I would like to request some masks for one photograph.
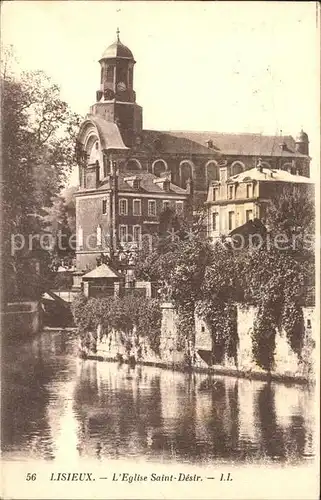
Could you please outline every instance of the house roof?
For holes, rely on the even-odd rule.
[[[170,182],[169,191],[164,191],[161,186],[159,182],[160,178],[153,174],[145,171],[128,171],[124,172],[120,171],[118,178],[118,192],[127,192],[148,193],[161,193],[165,195],[169,194],[173,194],[186,195],[186,190]],[[129,182],[125,181],[126,178],[130,178],[131,176],[136,177],[140,179],[140,189],[134,189]],[[98,189],[103,190],[107,187],[103,185]],[[154,182],[156,179],[156,183]]]
[[[119,278],[119,275],[106,264],[102,263],[104,264],[102,264],[86,274],[82,276],[83,279],[92,278],[97,278],[95,279],[102,278]]]
[[[241,182],[245,182],[248,180],[253,180],[269,182],[280,182],[301,183],[314,184],[313,179],[306,177],[292,174],[287,171],[263,168],[260,170],[256,168],[251,169],[232,176],[229,179],[229,181]]]
[[[271,136],[253,133],[221,133],[206,131],[202,132],[186,131],[166,131],[144,130],[143,137],[145,143],[154,142],[159,143],[159,152],[174,153],[202,154],[222,156],[220,155],[269,156],[294,157],[307,157],[295,150],[295,139],[291,136]],[[286,144],[284,148],[280,147],[282,143]],[[212,147],[207,146],[210,141]]]

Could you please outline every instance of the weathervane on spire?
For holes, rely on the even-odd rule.
[[[117,38],[118,43],[120,41],[119,37],[120,31],[118,26],[116,32]]]

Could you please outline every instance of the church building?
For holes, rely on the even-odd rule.
[[[295,140],[290,136],[266,136],[259,134],[232,134],[209,132],[147,130],[143,128],[143,109],[136,102],[134,79],[134,69],[136,62],[130,49],[121,42],[118,30],[116,41],[105,50],[100,59],[100,82],[95,101],[80,128],[77,143],[77,160],[79,168],[79,189],[76,194],[77,268],[81,270],[95,267],[97,255],[121,245],[140,245],[142,235],[157,233],[159,216],[168,206],[186,215],[208,200],[209,187],[222,181],[222,175],[228,178],[256,168],[259,162],[264,169],[285,171],[294,176],[309,177],[310,164],[308,135],[302,131]]]

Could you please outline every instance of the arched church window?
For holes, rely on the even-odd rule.
[[[99,143],[97,139],[93,144],[92,142],[92,146],[90,150],[89,163],[90,165],[95,164],[96,164],[97,160],[99,163],[100,158],[99,147]],[[88,143],[88,145],[90,149],[90,145]]]
[[[140,163],[137,159],[131,159],[127,161],[126,169],[132,171],[141,170],[142,168],[141,164]]]
[[[211,181],[218,181],[219,179],[219,168],[216,161],[211,161],[207,163],[205,167],[205,172],[207,185],[209,185]]]
[[[191,162],[189,161],[182,161],[180,165],[180,182],[182,187],[186,189],[188,179],[193,179],[193,166]]]
[[[156,176],[160,177],[162,173],[163,173],[168,170],[168,168],[167,163],[163,160],[159,159],[161,160],[156,160],[152,165],[152,171]]]
[[[236,175],[244,171],[245,169],[245,165],[241,162],[237,161],[233,163],[232,164],[230,168],[230,174],[231,176]]]

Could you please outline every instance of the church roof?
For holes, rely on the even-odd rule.
[[[100,60],[104,59],[115,58],[130,59],[134,59],[133,55],[131,51],[128,47],[124,45],[120,42],[115,42],[107,48],[104,52]]]
[[[229,181],[242,182],[253,180],[261,181],[278,182],[301,183],[314,184],[313,180],[310,178],[298,175],[294,175],[287,171],[274,169],[262,168],[262,171],[256,168],[253,168],[235,175],[234,175],[229,178]]]
[[[259,156],[300,157],[306,157],[295,150],[295,139],[291,136],[282,136],[265,135],[253,133],[230,133],[182,131],[167,131],[143,130],[144,143],[159,141],[159,152],[176,154],[178,153],[215,155],[215,152],[218,157],[222,155],[249,156]],[[280,147],[283,142],[286,147]]]
[[[112,59],[117,58],[125,59],[129,59],[133,60],[134,58],[132,53],[130,49],[121,42],[119,38],[119,29],[117,29],[117,39],[114,43],[107,47],[107,48],[104,52],[100,60],[112,58]]]
[[[78,136],[78,141],[83,142],[86,135],[87,129],[94,125],[97,131],[99,136],[102,149],[111,150],[111,149],[124,150],[128,149],[123,142],[118,126],[114,122],[110,122],[99,116],[95,115],[87,114],[85,121],[81,125]]]
[[[126,172],[119,171],[118,184],[118,188],[119,192],[132,192],[134,191],[138,193],[164,194],[165,198],[167,194],[186,195],[186,190],[172,183],[170,183],[168,191],[164,191],[159,184],[154,182],[154,180],[161,180],[157,176],[149,172],[143,171],[130,171],[132,172],[126,170]],[[140,179],[140,185],[139,189],[134,189],[125,179],[131,177],[129,176],[134,176]],[[103,190],[107,187],[103,185],[98,189]]]

